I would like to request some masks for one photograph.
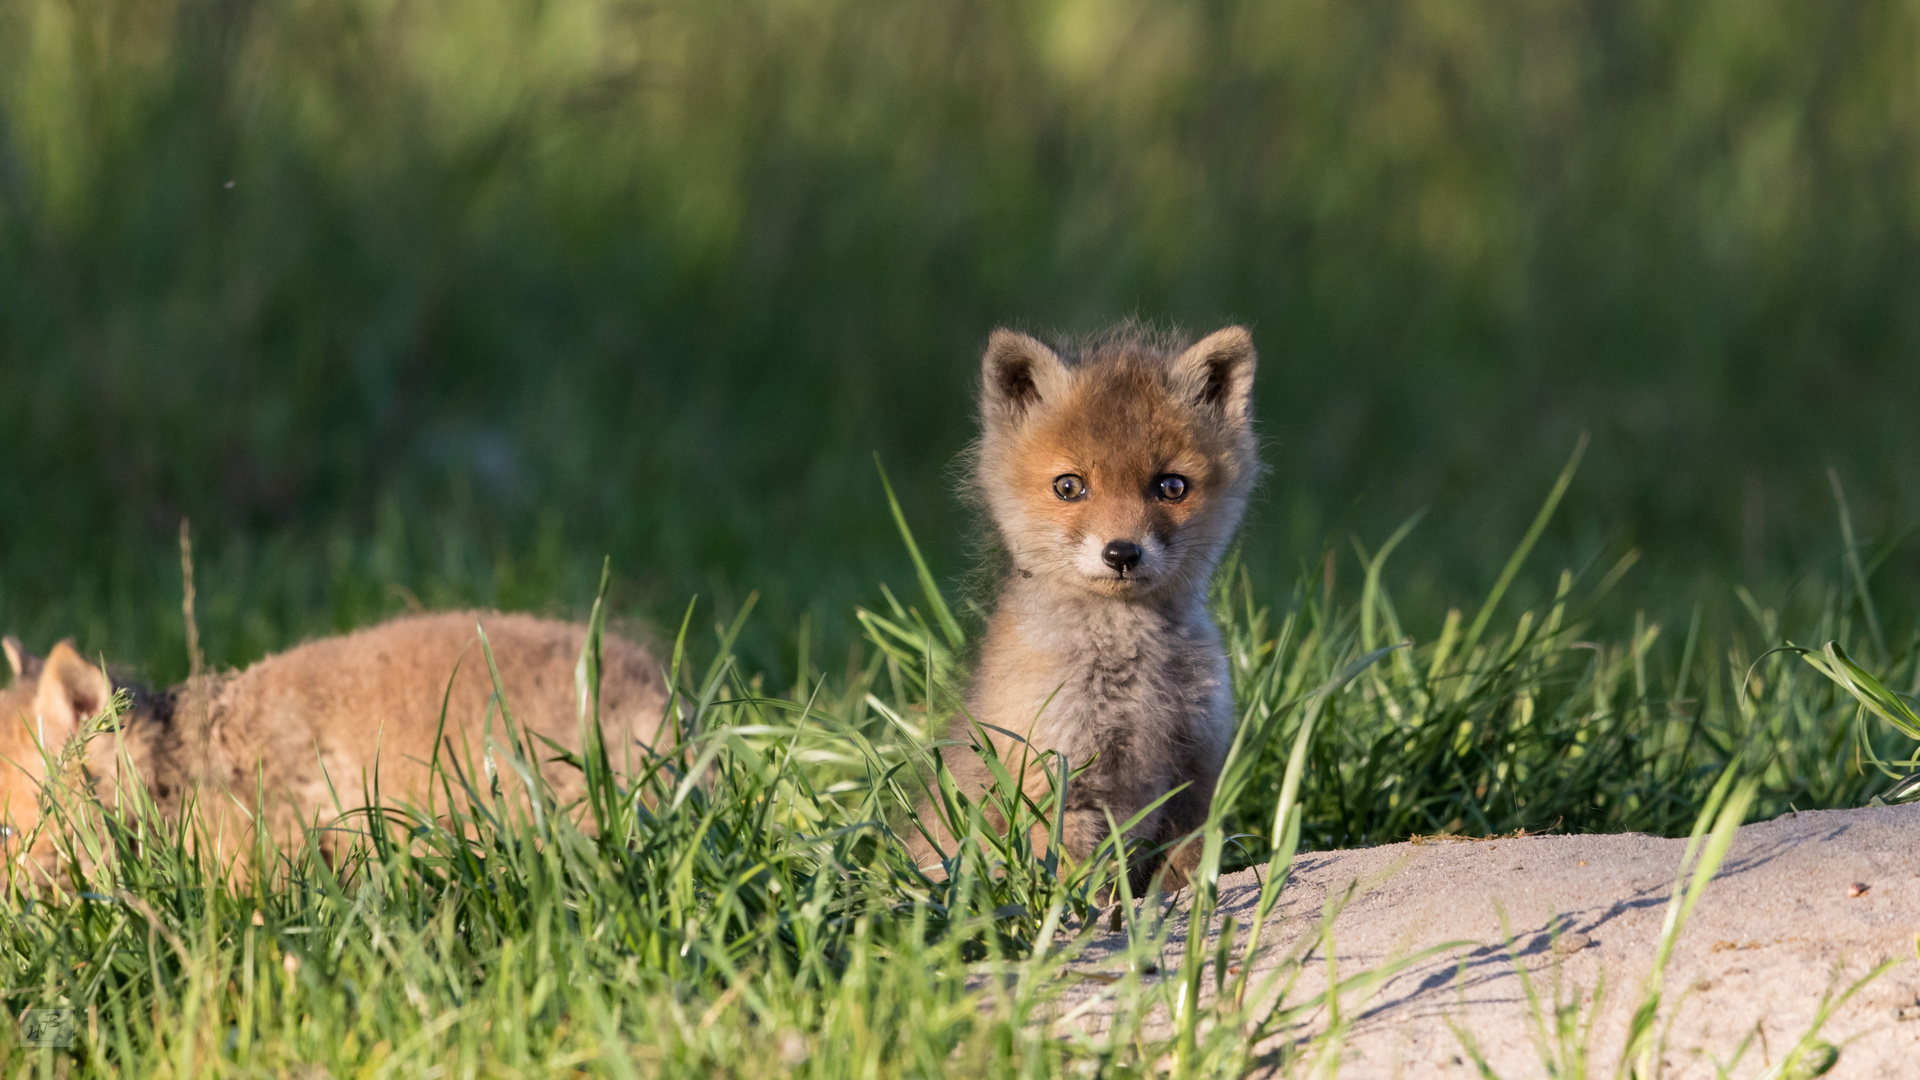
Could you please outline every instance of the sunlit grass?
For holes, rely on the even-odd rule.
[[[159,817],[149,801],[108,808],[82,791],[53,789],[69,861],[56,881],[37,881],[17,867],[1,917],[11,1008],[70,1007],[85,1017],[72,1062],[98,1074],[255,1075],[318,1065],[337,1075],[493,1074],[498,1075],[837,1075],[1053,1074],[1086,1060],[1129,1075],[1175,1052],[1182,1075],[1236,1074],[1289,1013],[1272,991],[1284,968],[1249,987],[1247,970],[1199,1006],[1195,977],[1152,981],[1132,962],[1105,1038],[1055,1040],[1042,1022],[1068,962],[1103,930],[1114,884],[1126,891],[1123,850],[1070,868],[964,822],[948,822],[966,840],[939,879],[919,874],[886,827],[906,806],[901,777],[925,739],[901,718],[925,709],[882,673],[799,699],[758,694],[726,653],[696,671],[677,642],[672,677],[684,715],[671,750],[616,771],[596,721],[599,610],[579,670],[589,706],[583,716],[584,806],[554,806],[503,699],[494,761],[519,774],[534,796],[518,801],[468,763],[439,762],[440,807],[372,807],[334,825],[356,838],[332,864],[313,845],[277,852],[266,839],[249,864],[221,866],[206,855],[206,836]],[[1140,959],[1163,952],[1166,928],[1152,896],[1126,924]],[[1312,718],[1372,657],[1311,694],[1291,760],[1297,786]],[[1228,774],[1243,777],[1275,725],[1259,722],[1242,731]],[[1291,847],[1274,851],[1253,936],[1276,905]],[[1211,821],[1202,895],[1211,897],[1225,807]],[[1014,839],[1050,806],[1004,802]],[[50,1064],[60,1053],[7,1045],[14,1062]],[[1170,1008],[1180,1020],[1176,1036],[1151,1020]],[[1276,824],[1297,838],[1298,822],[1283,811]]]
[[[758,1075],[1133,1074],[1236,1075],[1257,1063],[1303,1069],[1339,1056],[1342,997],[1294,998],[1298,964],[1222,966],[1221,959],[1277,941],[1273,920],[1293,852],[1442,831],[1688,829],[1705,849],[1676,895],[1664,956],[1739,820],[1787,805],[1856,805],[1888,781],[1852,759],[1855,747],[1900,734],[1856,729],[1851,699],[1788,654],[1713,656],[1696,627],[1677,668],[1656,667],[1653,624],[1626,641],[1587,640],[1577,575],[1562,575],[1551,607],[1512,619],[1448,617],[1434,640],[1418,640],[1398,620],[1387,588],[1390,542],[1371,555],[1362,601],[1342,604],[1306,582],[1278,609],[1261,602],[1249,568],[1231,566],[1217,594],[1242,716],[1192,887],[1177,898],[1196,926],[1212,927],[1220,872],[1259,866],[1262,884],[1252,923],[1188,935],[1184,954],[1168,955],[1167,898],[1134,896],[1125,868],[1151,852],[1110,848],[1077,865],[1034,843],[1029,826],[1051,818],[1068,775],[1037,801],[1003,786],[984,795],[1014,825],[1003,834],[982,826],[981,805],[950,786],[924,804],[930,741],[954,710],[966,633],[927,573],[918,600],[856,613],[868,650],[840,676],[803,668],[787,692],[774,692],[734,652],[751,604],[701,648],[689,618],[662,654],[676,693],[674,737],[655,755],[600,744],[589,708],[577,765],[589,778],[582,805],[554,806],[530,762],[553,751],[519,741],[505,700],[496,759],[541,793],[532,803],[505,796],[473,763],[444,759],[432,807],[380,806],[333,824],[355,839],[331,865],[314,848],[260,852],[238,869],[213,863],[205,837],[138,804],[109,807],[56,785],[50,821],[75,859],[51,884],[15,870],[0,930],[8,1009],[69,1005],[85,1019],[71,1064],[99,1074],[262,1075],[314,1064],[336,1075]],[[1113,1015],[1095,1035],[1056,1021],[1077,954],[1106,934],[1118,898],[1128,960],[1105,994]],[[941,813],[958,843],[940,875],[915,869],[900,842],[918,813]],[[1657,962],[1629,1048],[1643,1054],[1661,1000]],[[1329,983],[1357,995],[1392,971],[1329,972]],[[44,1069],[62,1055],[7,1044],[8,1060]],[[1839,601],[1814,631],[1846,640],[1851,626]],[[581,685],[597,685],[597,604]],[[1299,1042],[1297,1023],[1314,1016],[1321,1034]]]

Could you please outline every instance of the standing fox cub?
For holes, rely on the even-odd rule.
[[[1085,859],[1108,837],[1110,818],[1121,825],[1172,791],[1127,834],[1167,850],[1168,882],[1182,882],[1198,861],[1199,844],[1183,842],[1204,824],[1231,735],[1233,704],[1225,652],[1206,604],[1209,583],[1242,515],[1259,468],[1250,414],[1256,352],[1245,328],[1225,328],[1185,348],[1126,327],[1059,352],[1024,334],[993,332],[982,361],[981,436],[974,452],[974,486],[1003,542],[1009,565],[982,646],[966,705],[1000,759],[1036,801],[1049,791],[1047,750],[1083,772],[1068,785],[1061,850],[1072,859]],[[976,797],[991,785],[989,768],[976,752],[955,746],[943,756],[961,791]],[[932,859],[932,844],[920,837],[913,848],[924,866]],[[963,716],[952,734],[964,742],[974,729]],[[930,822],[934,842],[951,849],[951,837]]]
[[[483,623],[516,727],[577,752],[579,739],[575,669],[586,627],[521,615],[466,612],[402,618],[351,634],[309,642],[238,672],[212,677],[198,696],[189,685],[158,693],[130,686],[131,706],[117,732],[102,732],[88,743],[78,764],[103,799],[111,800],[127,761],[162,813],[178,814],[190,793],[229,857],[251,849],[246,816],[264,806],[271,832],[283,851],[304,829],[371,802],[376,762],[382,802],[424,801],[445,702],[442,765],[469,770],[484,756],[483,728],[494,686],[474,626]],[[0,802],[13,833],[24,837],[37,822],[47,753],[57,758],[84,722],[106,710],[116,690],[107,675],[62,641],[43,661],[9,638],[4,642],[14,681],[0,696]],[[667,705],[666,687],[658,664],[639,646],[607,634],[602,649],[601,717],[608,753],[617,770],[628,747],[653,741]],[[543,773],[563,804],[583,794],[584,782],[578,769],[551,761],[549,748],[534,738]],[[45,865],[51,841],[44,836],[31,853]],[[505,745],[507,734],[495,715],[491,737]],[[500,763],[501,783],[518,786],[511,769]],[[484,790],[489,780],[467,773],[467,781]]]

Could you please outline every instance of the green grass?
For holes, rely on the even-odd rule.
[[[508,733],[500,758],[543,794],[523,806],[455,762],[438,773],[450,815],[393,806],[349,817],[362,844],[331,868],[313,850],[256,853],[252,869],[229,875],[196,854],[199,837],[157,817],[150,803],[108,809],[83,793],[54,791],[74,861],[51,890],[14,876],[1,918],[12,1008],[66,1006],[85,1016],[80,1047],[69,1060],[89,1072],[153,1075],[273,1075],[317,1065],[336,1075],[665,1075],[1052,1075],[1091,1062],[1115,1076],[1146,1072],[1176,1041],[1184,1075],[1244,1071],[1259,1038],[1315,1001],[1275,1006],[1272,982],[1243,973],[1203,1009],[1192,1004],[1197,983],[1143,980],[1135,964],[1116,991],[1123,1003],[1105,1039],[1050,1039],[1038,1016],[1058,995],[1062,968],[1104,924],[1102,898],[1125,884],[1124,851],[1068,869],[1053,854],[1012,851],[1004,838],[976,834],[935,881],[915,871],[885,827],[913,800],[903,774],[926,740],[905,718],[929,704],[904,693],[917,684],[877,662],[846,686],[775,698],[755,692],[723,647],[739,626],[721,628],[722,654],[701,672],[677,663],[672,673],[686,715],[680,749],[616,776],[587,711],[587,808],[552,806],[512,731],[510,702],[498,702]],[[1163,953],[1166,925],[1146,905],[1130,924],[1139,958]],[[11,1064],[44,1071],[63,1054],[14,1046],[10,1028],[0,1032]],[[1149,1035],[1150,1014],[1186,993],[1178,1038]],[[1228,773],[1241,777],[1273,724],[1246,729]],[[1262,916],[1272,911],[1292,849],[1273,852]],[[1055,801],[1008,807],[1016,838]],[[1309,697],[1304,722],[1367,661]],[[597,689],[597,636],[590,636],[580,676]],[[1224,807],[1212,826],[1206,874],[1217,872]]]
[[[928,718],[948,711],[959,662],[933,577],[918,601],[857,613],[868,647],[836,674],[808,668],[782,693],[734,653],[746,613],[703,648],[684,630],[665,655],[686,717],[680,749],[621,776],[608,769],[623,751],[586,740],[587,807],[526,806],[501,798],[473,768],[445,768],[433,811],[394,806],[341,823],[362,833],[356,853],[331,868],[309,850],[265,855],[235,881],[197,854],[193,837],[139,805],[107,808],[73,792],[55,792],[81,863],[49,893],[16,879],[0,918],[0,962],[8,1008],[69,1005],[85,1018],[76,1054],[0,1046],[11,1069],[45,1076],[58,1060],[86,1074],[277,1075],[307,1063],[335,1075],[670,1076],[1148,1075],[1239,1076],[1264,1036],[1316,1015],[1327,1030],[1260,1061],[1300,1072],[1333,1064],[1343,1032],[1338,1003],[1290,995],[1298,964],[1227,976],[1194,934],[1184,956],[1167,953],[1168,922],[1149,899],[1127,923],[1132,961],[1110,987],[1118,1012],[1099,1037],[1049,1026],[1076,953],[1102,929],[1109,890],[1126,889],[1125,850],[1074,866],[1031,846],[1027,829],[978,833],[978,815],[953,791],[942,806],[959,831],[977,830],[938,880],[919,875],[892,837],[916,802]],[[1280,608],[1264,604],[1243,565],[1223,573],[1218,598],[1243,716],[1189,903],[1209,923],[1218,872],[1240,865],[1265,867],[1254,925],[1223,928],[1227,942],[1258,947],[1295,850],[1401,839],[1413,832],[1631,828],[1713,835],[1700,867],[1714,863],[1733,821],[1781,808],[1856,805],[1890,781],[1854,760],[1857,745],[1892,760],[1900,731],[1865,726],[1846,692],[1785,651],[1761,657],[1690,634],[1675,651],[1648,625],[1627,641],[1585,641],[1578,610],[1594,590],[1563,574],[1551,606],[1504,623],[1450,615],[1433,638],[1407,634],[1385,587],[1387,546],[1364,556],[1373,572],[1358,604],[1327,597],[1323,578],[1301,584]],[[1836,588],[1826,614],[1805,632],[1875,649]],[[1049,818],[1058,802],[993,794],[1016,824]],[[1675,893],[1670,945],[1705,879]],[[1341,972],[1335,984],[1358,996],[1388,972]],[[501,761],[531,778],[528,747],[501,747]],[[1653,983],[1641,1031],[1647,1046],[1661,994]],[[1761,610],[1755,636],[1780,633]],[[1730,767],[1749,777],[1729,798]]]

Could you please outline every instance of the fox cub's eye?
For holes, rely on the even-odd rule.
[[[1085,497],[1087,489],[1083,478],[1074,474],[1064,474],[1055,478],[1053,482],[1053,490],[1058,497],[1065,501],[1075,501]]]
[[[1156,484],[1156,489],[1160,498],[1166,501],[1177,501],[1183,498],[1187,491],[1188,483],[1185,478],[1174,474],[1169,474],[1159,478]]]

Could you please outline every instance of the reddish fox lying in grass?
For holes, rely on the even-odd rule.
[[[515,726],[528,734],[554,792],[563,805],[584,793],[582,772],[557,758],[539,735],[577,753],[580,743],[575,671],[587,628],[524,615],[464,612],[401,618],[356,633],[309,642],[238,671],[158,693],[129,684],[130,705],[117,730],[100,732],[72,757],[71,777],[80,777],[110,803],[128,764],[162,813],[177,815],[190,797],[226,859],[252,850],[249,817],[260,807],[281,850],[298,846],[301,830],[371,803],[376,781],[382,803],[425,802],[445,702],[440,762],[459,790],[454,764],[482,791],[490,780],[467,772],[485,757],[483,731],[494,686],[474,626],[484,626]],[[43,661],[9,637],[4,646],[13,674],[12,686],[0,694],[0,802],[13,838],[27,838],[38,821],[49,756],[57,760],[84,723],[109,708],[116,688],[107,675],[62,641]],[[634,743],[652,744],[668,699],[660,666],[643,648],[608,634],[602,648],[601,719],[610,761],[617,770]],[[54,849],[44,831],[30,853],[45,868]],[[502,789],[520,786],[513,770],[500,760]],[[508,739],[496,708],[490,731],[496,744]]]

